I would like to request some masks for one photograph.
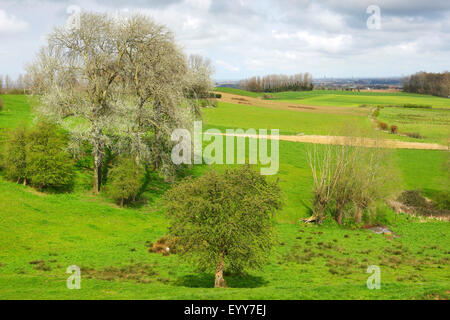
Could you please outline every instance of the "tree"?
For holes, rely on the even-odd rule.
[[[202,57],[201,55],[194,55],[189,56],[188,60],[188,64],[190,73],[188,89],[189,95],[198,98],[209,98],[209,93],[213,88],[213,84],[211,80],[211,77],[214,72],[214,69],[211,63],[210,59]]]
[[[142,186],[142,182],[144,178],[145,172],[142,165],[136,163],[135,159],[124,157],[119,159],[118,163],[110,171],[108,177],[108,184],[107,186],[108,192],[115,200],[120,201],[121,207],[126,203],[132,200],[135,201],[139,191]]]
[[[8,133],[6,140],[4,144],[3,155],[2,160],[2,164],[8,177],[15,180],[19,184],[22,180],[24,185],[28,184],[27,183],[27,164],[26,166],[27,155],[26,148],[28,131],[25,125],[19,125],[18,128]]]
[[[354,218],[356,223],[361,223],[363,211],[369,209],[375,205],[378,201],[383,200],[396,193],[399,183],[399,178],[396,171],[390,166],[391,162],[391,154],[387,149],[383,149],[380,145],[375,144],[370,148],[358,148],[358,154],[357,161],[354,165],[352,176],[356,177],[351,199],[354,205]]]
[[[104,150],[108,137],[106,133],[114,115],[114,108],[121,93],[120,89],[116,81],[120,73],[123,57],[126,51],[127,40],[121,33],[119,21],[105,14],[82,12],[80,16],[79,28],[57,28],[49,35],[47,46],[42,49],[34,64],[28,67],[28,72],[33,81],[32,92],[40,96],[38,112],[46,116],[51,117],[60,123],[65,124],[64,120],[69,117],[81,119],[84,126],[77,126],[75,131],[74,126],[67,126],[73,133],[74,138],[78,134],[80,140],[87,140],[93,145],[94,171],[93,188],[95,193],[99,192],[102,181],[102,167]]]
[[[59,128],[55,125],[45,121],[40,121],[29,131],[26,147],[26,177],[30,180],[32,185],[42,189],[47,187],[58,188],[68,188],[73,184],[74,176],[74,167],[72,159],[67,150],[68,139],[66,134]]]
[[[121,136],[128,139],[126,145],[130,148],[125,152],[133,154],[138,165],[143,160],[147,162],[152,161],[155,169],[159,169],[161,165],[165,160],[160,153],[162,150],[161,141],[170,136],[171,132],[178,127],[189,127],[185,115],[187,110],[180,108],[186,101],[183,90],[188,71],[185,57],[175,43],[173,35],[163,26],[155,23],[147,17],[136,14],[126,20],[123,27],[123,35],[127,40],[127,46],[123,61],[123,67],[120,78],[123,82],[124,90],[129,93],[129,99],[122,104],[121,116],[117,118],[118,122],[117,126],[122,128]],[[152,137],[152,146],[149,146],[149,137]]]
[[[4,93],[3,92],[3,88],[4,82],[3,77],[4,76],[0,75],[0,94]]]
[[[80,29],[57,28],[50,34],[48,43],[40,52],[35,62],[28,67],[28,75],[25,80],[31,82],[30,91],[36,95],[38,103],[36,108],[38,112],[64,126],[70,133],[75,146],[87,141],[92,145],[93,163],[93,188],[95,193],[99,192],[102,181],[102,169],[103,159],[106,148],[114,149],[122,154],[133,154],[137,163],[143,160],[153,162],[153,167],[164,172],[172,169],[170,160],[170,135],[174,127],[184,127],[189,121],[189,101],[186,97],[187,88],[191,88],[193,73],[188,70],[186,59],[174,42],[172,34],[146,17],[138,14],[127,18],[113,18],[105,14],[82,12],[80,16]]]
[[[342,224],[346,208],[352,205],[354,212],[354,221],[361,224],[362,213],[377,202],[386,198],[395,189],[391,182],[395,180],[395,172],[389,168],[389,153],[382,147],[377,139],[358,138],[349,136],[337,141],[338,145],[313,146],[313,150],[308,151],[308,160],[312,171],[314,184],[314,206],[313,213],[320,223],[325,217],[325,211],[329,208],[337,224]]]
[[[12,78],[8,75],[6,75],[4,81],[5,94],[6,93],[8,93],[10,89],[12,89],[14,85],[13,82]]]
[[[446,97],[450,96],[450,72],[446,71],[442,73],[435,73],[419,72],[415,74],[405,78],[403,82],[403,91],[408,92],[426,94],[434,95],[439,96]]]
[[[215,287],[225,287],[226,283],[223,277],[224,269],[240,272],[248,268],[255,268],[263,265],[273,243],[273,235],[272,214],[281,207],[281,192],[276,182],[270,182],[247,166],[229,169],[222,173],[211,171],[201,177],[194,179],[189,178],[177,185],[167,193],[167,214],[170,224],[169,228],[171,236],[175,238],[181,255],[194,263],[202,270],[215,267]]]
[[[314,189],[313,213],[317,222],[321,223],[325,217],[325,211],[335,194],[336,187],[344,173],[346,168],[345,155],[344,150],[339,151],[338,147],[330,145],[321,146],[313,145],[313,149],[308,151],[307,155],[309,165],[311,169],[313,178]]]

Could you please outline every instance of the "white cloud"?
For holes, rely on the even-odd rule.
[[[239,68],[232,65],[225,61],[221,60],[215,60],[216,65],[220,66],[224,68],[229,71],[235,72],[239,72],[240,70]]]
[[[450,2],[446,0],[377,0],[381,10],[382,30],[368,30],[366,24],[367,17],[366,8],[374,0],[262,0],[258,1],[240,0],[129,0],[125,2],[120,0],[67,0],[63,1],[47,0],[1,0],[2,6],[0,13],[0,34],[24,31],[20,37],[10,38],[0,48],[10,56],[0,55],[0,63],[3,73],[17,74],[22,71],[23,63],[32,60],[34,54],[42,43],[39,39],[50,31],[52,26],[64,24],[67,17],[66,9],[69,4],[75,4],[86,10],[114,12],[126,8],[131,12],[137,11],[148,14],[156,21],[165,25],[174,33],[177,42],[187,54],[196,53],[209,57],[214,62],[217,71],[215,75],[217,79],[234,79],[271,73],[311,72],[315,76],[379,76],[409,74],[419,70],[440,71],[447,69],[450,58]]]
[[[28,23],[19,19],[13,15],[8,15],[6,11],[2,10],[0,10],[0,34],[7,34],[16,33],[24,31],[28,28]]]

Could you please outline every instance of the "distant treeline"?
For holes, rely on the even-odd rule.
[[[250,78],[240,81],[239,88],[245,90],[255,92],[271,92],[294,91],[307,91],[313,89],[312,76],[308,73],[300,73],[293,75],[278,75],[274,74],[261,77],[259,76]]]
[[[405,92],[425,94],[436,95],[434,96],[450,97],[450,72],[436,73],[419,72],[406,78],[404,81],[403,87]]]
[[[13,78],[8,75],[2,76],[4,75],[0,75],[0,94],[25,94],[27,91],[29,83],[29,79],[27,75],[24,75],[20,74],[15,81]]]

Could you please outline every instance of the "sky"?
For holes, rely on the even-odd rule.
[[[149,15],[157,22],[166,25],[175,35],[176,40],[187,54],[200,54],[211,59],[215,68],[214,79],[219,80],[236,80],[252,76],[276,73],[290,74],[309,72],[316,78],[329,77],[387,77],[408,75],[419,71],[438,72],[450,70],[450,0],[444,0],[290,0],[105,0],[0,0],[0,74],[8,74],[14,77],[23,72],[26,64],[30,63],[54,26],[64,25],[74,10],[109,12],[113,14],[129,14],[136,11]]]

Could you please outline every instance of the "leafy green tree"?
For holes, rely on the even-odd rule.
[[[119,159],[118,163],[109,171],[108,178],[108,184],[107,188],[108,192],[115,200],[120,201],[121,206],[132,200],[135,201],[142,184],[145,175],[145,171],[141,165],[138,165],[134,159],[124,157]]]
[[[3,150],[2,165],[8,178],[16,180],[19,184],[22,180],[24,185],[28,184],[27,183],[26,161],[27,157],[26,153],[27,135],[27,129],[23,124],[16,129],[8,133],[4,146]]]
[[[189,178],[177,185],[167,193],[167,214],[170,221],[170,235],[176,239],[178,252],[192,262],[202,271],[216,267],[215,280],[215,287],[226,287],[226,282],[223,276],[224,269],[234,272],[240,272],[248,268],[257,268],[263,265],[273,244],[274,233],[272,221],[273,212],[281,208],[281,191],[276,182],[270,182],[246,165],[235,169],[228,169],[223,173],[212,171],[194,180]]]
[[[66,134],[54,124],[43,121],[37,123],[35,127],[30,130],[26,145],[26,177],[30,179],[32,185],[36,186],[40,189],[48,187],[55,188],[65,188],[69,187],[73,184],[74,174],[74,167],[72,159],[67,149],[68,139]]]

